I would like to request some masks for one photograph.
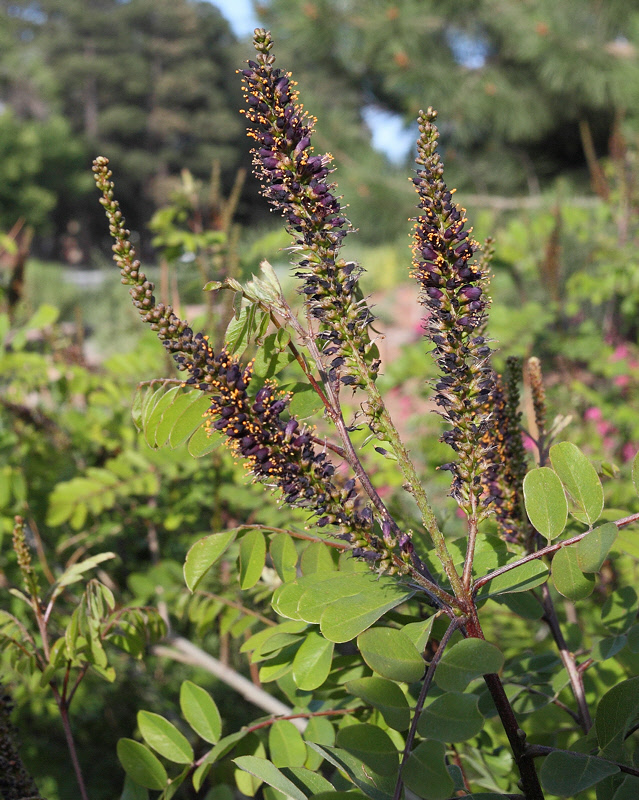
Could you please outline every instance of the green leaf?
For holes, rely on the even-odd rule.
[[[397,772],[399,765],[399,756],[397,748],[387,733],[375,725],[361,723],[357,723],[338,730],[336,740],[337,746],[349,752],[380,775],[393,775]]]
[[[74,564],[66,570],[63,573],[57,581],[55,587],[52,591],[54,594],[58,594],[61,588],[81,580],[84,573],[94,568],[104,561],[112,559],[116,557],[115,553],[111,552],[100,553]]]
[[[301,571],[303,575],[308,575],[317,572],[335,572],[336,567],[331,554],[331,549],[325,544],[321,542],[311,542],[302,553],[300,564]]]
[[[304,792],[313,797],[323,793],[334,792],[334,788],[330,782],[320,774],[307,768],[299,767],[287,767],[282,770],[283,774],[287,777]]]
[[[122,793],[120,796],[119,800],[148,800],[149,796],[147,788],[137,784],[126,774]]]
[[[639,450],[635,455],[632,464],[632,480],[636,491],[639,495]]]
[[[188,551],[184,566],[184,577],[187,587],[193,592],[211,567],[216,563],[236,537],[238,530],[233,529],[224,532],[207,536],[197,541]]]
[[[57,321],[60,312],[59,309],[52,305],[44,303],[43,302],[26,323],[24,327],[25,330],[38,330],[49,326],[53,324]]]
[[[306,795],[273,764],[268,760],[254,756],[248,755],[246,756],[240,756],[233,760],[236,765],[242,770],[252,775],[276,789],[292,800],[306,800]]]
[[[240,551],[239,560],[240,566],[239,573],[240,586],[243,590],[253,587],[259,580],[265,565],[266,549],[266,543],[265,538],[262,532],[257,530],[251,530],[244,535],[240,543]]]
[[[611,594],[606,600],[602,608],[601,615],[601,620],[604,626],[613,633],[618,635],[627,631],[633,624],[636,620],[637,614],[639,607],[639,599],[635,590],[632,586],[625,586]]]
[[[456,800],[508,800],[508,795],[506,795],[494,792],[478,792],[471,795],[465,795],[457,797]]]
[[[530,593],[518,593],[514,594],[503,594],[493,598],[494,602],[506,607],[511,611],[524,619],[531,620],[538,620],[542,618],[543,614],[543,608],[537,598]]]
[[[282,389],[292,394],[289,410],[291,416],[299,420],[303,420],[315,415],[318,411],[324,407],[321,399],[310,384],[299,382],[283,385]]]
[[[362,790],[371,800],[391,800],[396,782],[396,776],[381,776],[371,768],[363,765],[362,760],[342,749],[325,745],[321,746],[314,743],[309,743],[309,747],[317,752],[326,760],[338,769],[346,773],[356,786]]]
[[[200,458],[208,454],[220,446],[222,440],[219,434],[214,431],[209,431],[203,424],[197,428],[189,440],[187,447],[189,454],[195,458]]]
[[[578,521],[590,525],[594,524],[601,514],[604,506],[604,495],[601,481],[593,465],[577,446],[569,442],[562,442],[551,447],[549,452],[550,460],[555,471],[574,504],[570,512]]]
[[[402,631],[413,643],[418,651],[422,653],[430,637],[433,625],[438,615],[434,615],[424,621],[409,623],[403,626]]]
[[[268,379],[273,377],[292,362],[296,359],[293,354],[286,346],[286,339],[279,335],[284,331],[279,331],[266,337],[263,344],[256,353],[253,372],[254,376],[263,379]],[[290,341],[290,335],[287,340]]]
[[[259,678],[262,683],[272,682],[278,680],[291,671],[294,657],[302,640],[298,640],[298,642],[285,647],[266,664],[262,666],[259,672]]]
[[[511,593],[525,592],[545,582],[549,573],[549,569],[539,558],[525,563],[496,577],[480,589],[478,596],[483,599]]]
[[[639,676],[624,681],[613,686],[601,699],[598,705],[596,714],[595,727],[598,743],[603,755],[615,760],[620,756],[624,739],[627,731],[639,712]]]
[[[402,775],[405,785],[418,796],[427,800],[444,800],[450,796],[455,788],[446,766],[445,758],[446,750],[444,744],[436,741],[423,741],[411,753],[402,771]]]
[[[149,711],[139,711],[137,717],[138,725],[142,736],[148,745],[161,755],[173,762],[181,764],[190,764],[194,759],[194,754],[191,746],[184,736],[175,726],[162,716]]]
[[[202,392],[196,391],[182,392],[176,395],[172,403],[166,408],[158,425],[155,436],[155,443],[159,448],[167,444],[170,436],[177,422],[185,411],[193,403],[202,397]]]
[[[338,643],[349,641],[371,626],[384,614],[412,597],[414,592],[394,583],[387,583],[373,575],[368,575],[376,581],[363,591],[349,598],[343,598],[333,603],[324,610],[320,622],[320,628],[323,635],[331,641]]]
[[[367,677],[346,682],[345,687],[348,692],[360,698],[380,711],[387,725],[396,730],[401,731],[408,728],[410,721],[410,709],[405,696],[397,684],[384,678],[378,677]]]
[[[584,598],[590,595],[594,589],[595,579],[592,574],[584,574],[579,567],[576,548],[572,546],[563,547],[554,554],[552,565],[552,579],[557,591],[569,600],[576,601]]]
[[[425,671],[425,664],[423,658],[409,639],[401,630],[390,628],[380,627],[370,629],[364,632],[358,637],[357,644],[363,658],[369,667],[384,677],[392,680],[410,683],[420,680],[423,676]]]
[[[277,767],[302,767],[306,760],[307,752],[305,743],[300,733],[290,720],[278,720],[269,727],[268,741],[269,751],[272,762]]]
[[[623,634],[618,636],[608,637],[601,639],[594,644],[590,654],[594,661],[603,661],[614,656],[623,649],[627,642],[627,636]]]
[[[157,432],[164,415],[175,399],[176,395],[181,391],[181,387],[177,385],[166,391],[149,414],[143,420],[143,431],[146,442],[150,447],[155,448],[158,446],[156,439]]]
[[[629,650],[633,653],[639,653],[639,623],[634,625],[628,630],[627,637],[627,642]]]
[[[568,506],[562,483],[553,470],[547,467],[532,469],[525,477],[523,487],[526,511],[531,522],[537,531],[551,541],[562,533],[567,521]]]
[[[435,672],[434,679],[438,686],[445,691],[462,692],[472,680],[486,674],[497,673],[502,667],[504,663],[504,657],[496,646],[482,639],[470,638],[459,642],[445,652]]]
[[[221,716],[213,699],[206,690],[192,682],[187,680],[182,683],[180,693],[180,705],[184,718],[195,732],[203,739],[212,744],[216,744],[220,740],[222,725]]]
[[[300,690],[311,691],[322,685],[330,672],[333,654],[334,644],[315,631],[310,631],[296,654],[293,663],[292,672],[295,683]]]
[[[549,754],[545,759],[540,770],[539,775],[542,786],[549,793],[562,796],[571,797],[620,770],[617,766],[585,754],[561,751],[556,751]]]
[[[265,655],[298,640],[296,634],[303,632],[308,627],[306,622],[290,620],[274,626],[267,627],[259,631],[244,642],[240,648],[240,652],[255,652],[260,655]],[[270,640],[276,640],[274,643]]]
[[[437,698],[423,711],[418,723],[418,731],[423,737],[448,743],[465,741],[477,735],[483,727],[484,719],[478,709],[478,696],[473,694],[463,694],[455,692],[448,692]]]
[[[145,386],[139,385],[136,390],[131,410],[131,417],[138,433],[142,431],[142,410],[144,406],[146,396],[149,389]]]
[[[278,575],[283,582],[286,582],[294,579],[296,575],[297,556],[297,550],[291,536],[283,533],[275,535],[271,538],[269,550],[273,564]]]
[[[306,590],[307,586],[299,580],[286,583],[276,589],[273,595],[271,603],[273,610],[278,614],[289,619],[299,621],[301,618],[297,610],[299,600]]]
[[[117,744],[117,752],[118,758],[128,776],[137,784],[148,789],[162,790],[168,785],[168,778],[165,768],[153,753],[140,743],[127,738],[121,738]]]
[[[613,800],[635,800],[639,795],[639,778],[635,776],[626,775],[622,783],[616,791],[612,799]]]
[[[276,592],[274,608],[282,613],[282,601],[286,600],[287,616],[293,616],[291,607],[297,597],[297,615],[309,622],[320,623],[322,634],[332,642],[348,641],[370,626],[386,612],[410,598],[415,591],[401,586],[393,579],[376,576],[370,573],[334,572],[318,572],[306,576],[295,583],[306,587],[300,593],[292,589],[287,591],[289,584],[280,591]]]
[[[590,532],[581,540],[575,546],[578,565],[583,572],[598,572],[603,562],[606,558],[618,535],[618,529],[614,523],[605,523]]]
[[[210,406],[210,398],[198,391],[194,391],[186,395],[192,398],[191,401],[177,418],[169,436],[169,443],[171,448],[175,448],[187,440],[197,428],[204,425],[206,412]]]

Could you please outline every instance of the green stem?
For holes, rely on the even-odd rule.
[[[405,488],[415,499],[419,508],[424,526],[428,533],[435,548],[439,560],[455,595],[459,599],[465,598],[467,594],[441,531],[425,490],[418,476],[414,465],[375,383],[369,376],[367,367],[353,343],[351,343],[356,364],[360,375],[366,384],[366,389],[371,407],[377,414],[376,418],[380,432],[390,444],[406,482]]]
[[[411,725],[407,736],[394,793],[393,800],[400,800],[403,782],[402,777],[402,771],[410,755],[420,716],[437,667],[448,643],[453,633],[465,622],[464,618],[452,619],[438,646],[437,650],[428,667],[415,708]]]

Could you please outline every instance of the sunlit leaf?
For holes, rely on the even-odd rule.
[[[552,466],[570,497],[573,503],[570,513],[579,521],[591,525],[600,517],[604,504],[604,496],[601,481],[593,465],[577,446],[569,442],[562,442],[551,447],[549,453]]]
[[[544,467],[531,470],[525,477],[523,487],[526,509],[529,519],[538,532],[551,541],[562,533],[566,525],[568,510],[568,506],[563,486],[559,478],[551,468]]]
[[[162,716],[149,711],[139,711],[137,717],[138,725],[145,742],[157,752],[169,760],[181,764],[190,764],[194,759],[194,754],[190,744],[184,736],[175,726]]]
[[[206,690],[190,681],[183,681],[180,692],[180,705],[184,718],[198,735],[207,742],[214,744],[219,741],[222,727],[221,717],[215,702]]]
[[[582,599],[590,595],[594,589],[595,579],[592,573],[584,574],[579,566],[576,548],[572,546],[562,548],[554,554],[552,565],[552,580],[558,592],[570,600],[575,601]]]
[[[156,790],[163,790],[169,781],[165,768],[153,753],[142,744],[131,739],[123,738],[117,742],[117,752],[118,758],[128,776],[136,783],[145,788]]]
[[[290,720],[280,720],[275,722],[269,727],[268,742],[270,757],[275,767],[302,767],[306,760],[306,746],[300,733]]]
[[[292,800],[307,800],[306,795],[273,764],[268,760],[254,756],[248,755],[238,757],[233,760],[236,765],[242,770],[249,773],[265,783],[273,787]]]
[[[381,676],[393,680],[411,683],[421,679],[425,671],[425,664],[422,657],[413,644],[403,632],[393,628],[379,627],[367,630],[358,637],[357,643],[363,658],[368,665]]]
[[[193,592],[214,563],[219,559],[234,540],[237,534],[237,528],[217,534],[212,534],[197,541],[188,551],[184,566],[184,576],[187,587]]]
[[[583,572],[598,572],[603,562],[606,558],[618,535],[618,529],[614,523],[606,523],[591,531],[582,539],[575,546],[578,565]]]

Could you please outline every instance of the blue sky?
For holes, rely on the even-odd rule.
[[[407,130],[399,116],[388,112],[374,106],[368,106],[363,109],[363,118],[371,130],[373,147],[379,151],[385,153],[390,160],[397,163],[403,161],[413,145],[416,137],[415,130]],[[218,7],[229,22],[235,34],[239,37],[250,35],[260,22],[255,14],[251,0],[208,0],[214,5]]]
[[[218,7],[229,22],[233,30],[237,36],[245,36],[251,34],[258,25],[258,20],[254,12],[251,0],[208,0],[214,5]]]

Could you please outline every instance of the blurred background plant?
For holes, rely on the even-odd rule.
[[[122,302],[100,207],[91,200],[90,158],[101,151],[117,165],[119,199],[162,296],[219,337],[233,311],[231,293],[208,293],[202,305],[200,288],[206,281],[248,277],[267,257],[287,288],[288,237],[258,199],[241,120],[239,83],[232,75],[249,50],[215,5],[193,0],[45,0],[0,2],[0,396],[0,587],[2,607],[27,626],[29,609],[8,589],[21,586],[10,539],[16,513],[26,519],[25,533],[42,586],[52,586],[72,565],[107,550],[117,557],[96,567],[95,576],[112,592],[117,608],[151,606],[162,610],[171,631],[258,681],[238,652],[258,617],[272,614],[256,587],[251,608],[229,575],[238,548],[203,592],[192,597],[183,585],[182,563],[188,549],[203,533],[252,524],[304,528],[303,514],[268,506],[227,454],[196,438],[197,410],[176,449],[157,449],[156,427],[137,433],[129,414],[138,381],[173,375],[152,334],[141,331],[135,312]],[[570,415],[570,438],[600,465],[602,475],[627,474],[639,443],[639,266],[638,262],[639,2],[482,0],[478,2],[271,0],[253,10],[277,39],[281,63],[294,64],[305,105],[318,115],[316,146],[333,153],[352,221],[361,231],[345,249],[369,270],[362,280],[379,316],[383,369],[380,384],[412,442],[447,534],[460,535],[461,524],[447,498],[449,479],[433,469],[447,459],[432,404],[415,288],[408,286],[408,219],[416,214],[408,175],[418,107],[438,107],[448,180],[474,221],[476,237],[495,236],[490,332],[504,355],[540,356],[546,376],[549,408]],[[89,670],[69,710],[92,798],[113,798],[122,788],[114,742],[135,729],[134,710],[143,706],[174,717],[180,683],[187,678],[207,687],[235,728],[254,714],[201,665],[194,670],[163,654],[143,660],[107,641],[112,682]],[[13,696],[23,756],[48,800],[75,796],[62,727],[50,689],[5,652],[2,681]],[[409,520],[416,511],[405,499],[394,463],[379,458],[375,475],[390,509]],[[57,636],[64,634],[84,589],[61,594],[53,622]],[[626,509],[634,496],[628,481],[606,482],[607,506]],[[137,396],[138,424],[145,404],[161,385],[150,384]],[[524,637],[525,623],[505,616],[500,622]],[[639,555],[628,543],[626,574],[633,574]],[[539,726],[553,727],[551,711]]]

